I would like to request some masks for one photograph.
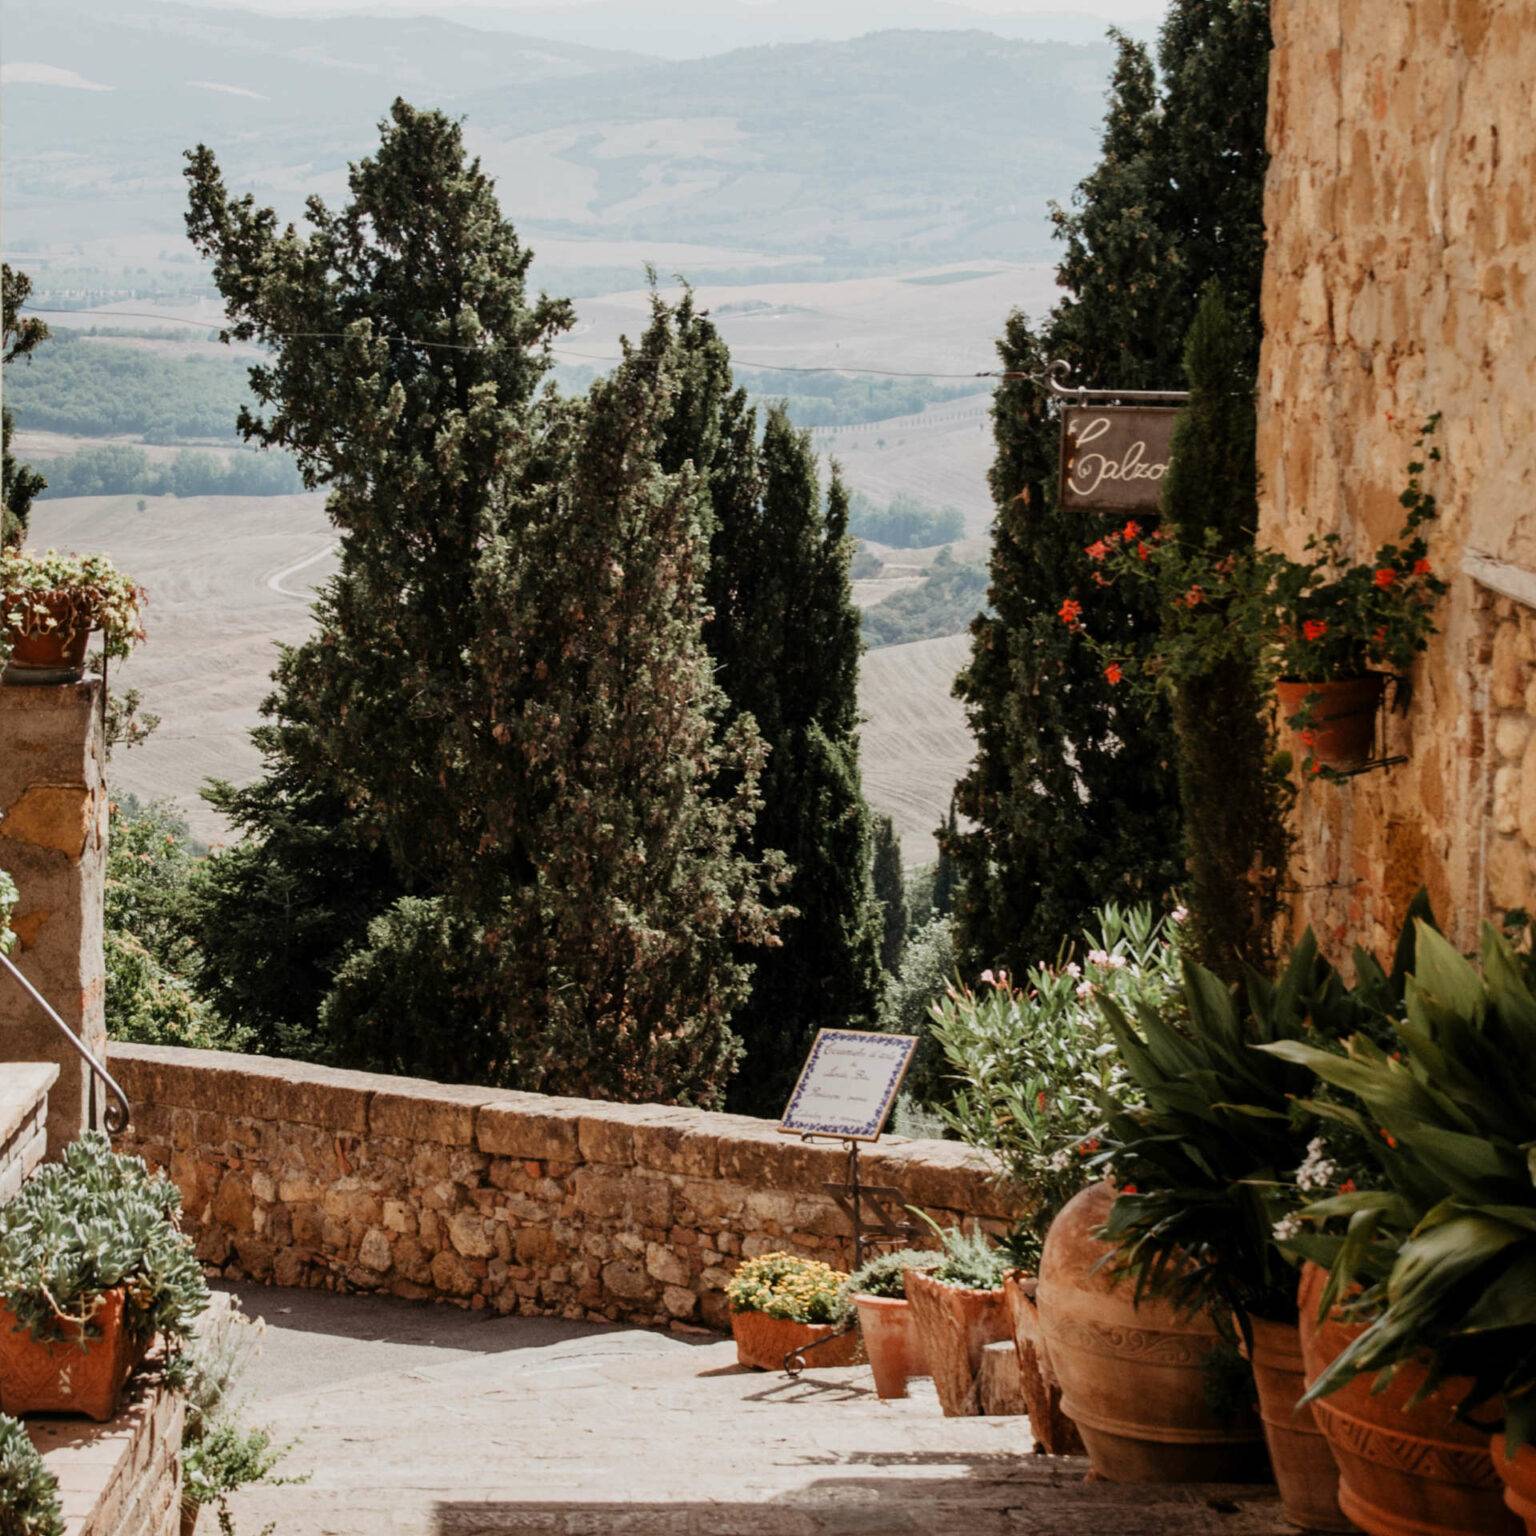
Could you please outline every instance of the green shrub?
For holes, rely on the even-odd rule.
[[[105,1291],[121,1285],[127,1289],[124,1323],[132,1338],[146,1340],[157,1332],[170,1340],[184,1339],[209,1300],[207,1288],[191,1245],[176,1225],[181,1193],[167,1177],[151,1175],[142,1160],[113,1153],[105,1135],[89,1131],[66,1149],[60,1161],[40,1167],[11,1202],[0,1208],[0,1297],[35,1338],[52,1341],[72,1336],[72,1324],[83,1324],[86,1336],[95,1336],[94,1314]]]
[[[15,1418],[0,1413],[0,1536],[63,1536],[64,1526],[56,1479],[48,1472],[24,1428]]]
[[[917,1107],[930,1110],[947,1097],[948,1089],[944,1077],[944,1055],[932,1032],[932,1011],[935,1003],[944,996],[956,970],[951,920],[936,918],[912,933],[905,947],[898,974],[889,980],[884,1003],[883,1023],[892,1032],[917,1036],[919,1045],[905,1081],[905,1094]]]
[[[1085,935],[1076,956],[1033,969],[1021,982],[985,971],[978,991],[958,985],[933,1008],[932,1036],[942,1053],[948,1093],[940,1108],[956,1135],[991,1155],[1015,1202],[1019,1221],[1010,1243],[1020,1267],[1034,1268],[1051,1221],[1064,1204],[1099,1175],[1092,1162],[1108,1105],[1137,1099],[1114,1052],[1111,1032],[1098,1004],[1105,999],[1158,1006],[1174,995],[1177,985],[1178,923],[1154,919],[1149,909],[1101,908],[1095,930]]]
[[[932,1267],[922,1266],[934,1280],[958,1288],[985,1291],[1000,1290],[1008,1273],[1015,1267],[1011,1253],[995,1244],[980,1231],[967,1232],[960,1228],[941,1229],[925,1216],[939,1237],[942,1249],[940,1262]]]
[[[868,1260],[849,1275],[844,1287],[846,1296],[864,1295],[882,1298],[900,1298],[904,1296],[904,1275],[908,1268],[931,1272],[945,1262],[946,1256],[942,1250],[903,1249],[884,1252]]]

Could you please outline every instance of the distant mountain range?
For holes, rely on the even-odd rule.
[[[181,151],[202,140],[216,147],[233,181],[297,216],[306,193],[342,196],[347,161],[369,151],[378,119],[396,94],[461,113],[513,219],[532,237],[559,241],[558,269],[601,286],[621,271],[638,277],[637,248],[691,246],[690,275],[706,278],[712,261],[742,273],[839,274],[986,257],[1033,261],[1050,253],[1047,200],[1066,197],[1093,160],[1111,55],[1108,43],[1025,42],[984,31],[882,31],[850,40],[778,44],[685,61],[664,61],[563,36],[551,39],[431,18],[372,15],[317,21],[136,0],[3,0],[6,248],[60,287],[97,284],[110,272],[133,274],[133,292],[185,290],[194,275],[182,233]],[[704,14],[704,0],[677,0],[678,17]],[[595,20],[610,0],[564,13]],[[936,16],[960,12],[933,0]]]

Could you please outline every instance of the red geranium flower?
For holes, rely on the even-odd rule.
[[[1105,669],[1106,680],[1112,685],[1119,684],[1123,679],[1123,670],[1119,664],[1112,662]]]
[[[1354,1178],[1346,1178],[1338,1187],[1340,1193],[1348,1193],[1355,1192],[1357,1187]]]
[[[1315,745],[1316,741],[1316,732],[1310,728],[1301,731],[1300,736],[1301,742],[1309,748]]]
[[[1149,552],[1147,546],[1141,542],[1137,542],[1137,556],[1143,561],[1147,560],[1149,556]]]
[[[1324,621],[1310,619],[1303,622],[1303,631],[1307,641],[1315,641],[1321,638],[1327,633],[1329,625]]]
[[[1394,585],[1397,579],[1397,572],[1392,567],[1383,567],[1375,570],[1373,579],[1376,586],[1384,589]]]
[[[1204,599],[1203,589],[1196,583],[1185,593],[1184,602],[1189,608],[1199,605]]]
[[[1122,531],[1124,538],[1129,541],[1139,538],[1141,531],[1140,525],[1133,520],[1127,522]]]
[[[1069,598],[1064,600],[1058,612],[1063,622],[1070,625],[1076,623],[1080,617],[1082,610],[1081,603],[1073,599]]]
[[[1420,558],[1413,564],[1413,573],[1419,575],[1426,575],[1431,573],[1433,568],[1431,562],[1426,558]]]
[[[1085,553],[1094,561],[1101,561],[1108,555],[1108,547],[1103,539],[1099,539],[1085,549]]]

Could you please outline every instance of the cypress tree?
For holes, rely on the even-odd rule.
[[[1192,952],[1209,968],[1235,983],[1246,965],[1267,972],[1273,959],[1273,937],[1287,846],[1283,809],[1283,777],[1274,768],[1269,716],[1251,658],[1240,651],[1212,658],[1209,666],[1176,679],[1171,688],[1177,743],[1178,778],[1189,852],[1187,895]],[[1176,426],[1162,501],[1181,552],[1211,560],[1248,554],[1255,547],[1258,519],[1255,403],[1250,344],[1229,312],[1218,283],[1209,283],[1188,338],[1184,362],[1192,395]],[[1179,610],[1168,610],[1164,623],[1176,626]]]
[[[19,545],[24,537],[31,503],[46,486],[45,478],[13,457],[11,449],[14,421],[8,405],[0,411],[0,447],[3,451],[3,492],[0,496],[0,547]],[[32,287],[30,276],[5,264],[0,269],[0,308],[3,312],[3,339],[0,343],[0,361],[5,367],[31,353],[49,334],[46,324],[36,317],[21,314]]]
[[[750,716],[769,751],[761,787],[763,807],[750,835],[750,849],[759,860],[776,853],[787,859],[786,913],[776,947],[756,954],[752,990],[733,1020],[746,1052],[727,1099],[733,1111],[776,1116],[781,1110],[818,1026],[870,1026],[877,1019],[881,994],[881,913],[871,884],[869,819],[859,769],[857,682],[861,640],[849,574],[848,495],[835,468],[824,498],[809,434],[796,431],[782,409],[770,409],[759,437],[756,413],[732,382],[728,351],[712,323],[686,294],[677,311],[678,391],[660,456],[665,469],[695,464],[707,482],[711,523],[705,636],[727,704],[726,723]]]
[[[880,953],[881,966],[889,977],[898,974],[906,941],[909,918],[900,843],[892,817],[878,814],[873,820],[872,883],[875,897],[882,909],[883,926]]]
[[[1000,963],[1019,973],[1080,930],[1094,907],[1106,901],[1161,900],[1178,884],[1183,866],[1181,816],[1169,710],[1129,708],[1106,681],[1092,647],[1058,617],[1064,598],[1092,599],[1084,548],[1108,528],[1106,520],[1057,506],[1059,420],[1048,393],[1029,376],[1003,382],[992,409],[997,450],[990,481],[997,510],[987,612],[972,625],[972,657],[956,683],[976,738],[976,756],[956,795],[963,826],[940,835],[957,868],[956,912],[961,963],[969,971]],[[1076,383],[1126,389],[1183,387],[1183,344],[1206,279],[1220,277],[1240,324],[1256,316],[1262,268],[1262,195],[1269,33],[1267,5],[1260,0],[1174,0],[1160,38],[1158,70],[1144,47],[1120,36],[1099,161],[1068,208],[1055,209],[1064,297],[1038,327],[1019,312],[1009,317],[998,351],[1006,371],[1040,378],[1049,361],[1064,358]],[[1129,651],[1157,631],[1151,600],[1095,612],[1094,638]]]

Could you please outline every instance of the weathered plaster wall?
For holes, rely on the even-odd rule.
[[[118,1145],[168,1169],[184,1193],[187,1224],[202,1259],[230,1277],[450,1301],[505,1312],[723,1326],[728,1318],[723,1288],[740,1257],[787,1248],[846,1266],[852,1258],[847,1219],[822,1186],[845,1173],[841,1148],[784,1137],[765,1121],[689,1110],[544,1097],[318,1068],[295,1062],[171,1048],[115,1045],[110,1061],[133,1106],[133,1121]],[[1000,1230],[1008,1208],[977,1155],[956,1143],[892,1140],[864,1155],[864,1181],[891,1185],[946,1224],[973,1216]]]
[[[1388,750],[1408,752],[1409,764],[1336,785],[1309,785],[1301,796],[1298,922],[1311,921],[1334,948],[1357,940],[1379,949],[1394,937],[1406,901],[1422,881],[1458,939],[1469,943],[1482,914],[1531,902],[1536,863],[1536,748],[1528,749],[1536,706],[1536,573],[1536,262],[1536,5],[1498,0],[1273,0],[1276,47],[1272,67],[1260,439],[1264,537],[1296,554],[1311,533],[1338,530],[1359,558],[1396,533],[1402,514],[1398,501],[1417,426],[1435,410],[1445,413],[1438,441],[1446,458],[1428,480],[1443,507],[1432,558],[1454,586],[1441,612],[1442,634],[1417,672],[1411,708],[1388,721]]]

